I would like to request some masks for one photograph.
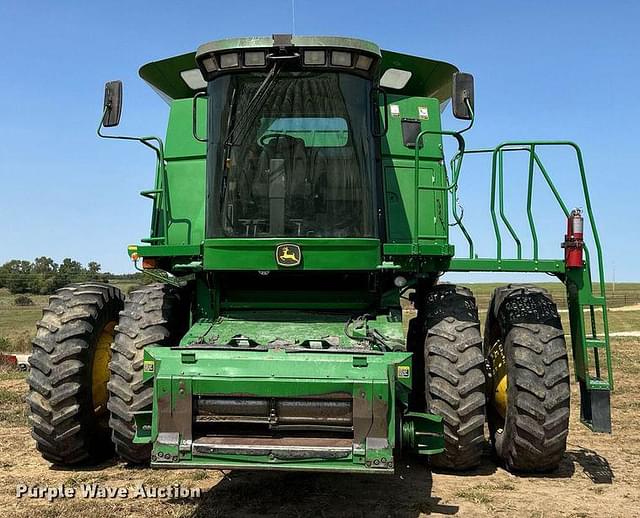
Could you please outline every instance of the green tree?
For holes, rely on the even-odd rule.
[[[34,293],[47,294],[51,293],[58,287],[58,265],[49,257],[42,256],[33,260],[32,273],[30,277],[30,291]]]
[[[54,260],[48,257],[42,256],[34,259],[32,270],[34,273],[47,275],[56,273],[58,269],[58,265],[54,261]]]
[[[9,289],[12,294],[25,293],[29,291],[31,287],[30,285],[32,270],[32,266],[31,262],[22,260],[11,260],[0,267],[0,285]]]
[[[58,269],[58,274],[62,285],[64,285],[75,282],[81,282],[87,278],[86,271],[80,262],[68,258],[64,258]]]

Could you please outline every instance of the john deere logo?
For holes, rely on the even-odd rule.
[[[294,244],[282,244],[277,246],[276,251],[276,261],[279,266],[288,267],[298,266],[301,262],[302,254],[299,246]]]

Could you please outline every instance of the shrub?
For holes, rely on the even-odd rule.
[[[20,295],[15,298],[14,303],[17,306],[32,306],[34,305],[34,301],[29,297],[25,295]]]
[[[6,352],[10,351],[11,347],[11,344],[7,337],[0,336],[0,352]]]

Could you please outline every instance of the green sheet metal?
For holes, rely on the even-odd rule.
[[[345,324],[349,318],[349,314],[336,312],[332,313],[307,311],[246,310],[228,312],[214,320],[210,319],[203,319],[195,323],[183,338],[180,344],[185,345],[194,343],[213,342],[224,344],[229,343],[233,337],[240,334],[259,344],[266,344],[279,340],[293,344],[311,340],[320,340],[331,336],[342,347],[362,346],[362,344],[349,339],[344,333]],[[375,330],[392,340],[404,343],[402,322],[386,315],[380,315],[367,321],[367,326],[370,331]],[[362,337],[366,335],[365,327],[352,329],[351,333],[355,336]]]
[[[203,347],[187,348],[146,347],[145,352],[145,379],[154,382],[154,402],[152,415],[147,411],[135,413],[138,426],[137,443],[153,443],[152,466],[165,468],[188,467],[318,470],[382,473],[393,473],[394,460],[393,449],[405,440],[416,446],[419,438],[404,426],[402,437],[397,436],[399,414],[396,410],[397,399],[404,400],[411,387],[411,353],[401,352],[375,353],[371,351],[339,353],[276,349],[265,351],[231,349],[217,350]],[[306,458],[281,458],[276,455],[236,454],[226,451],[203,454],[195,448],[199,435],[191,428],[193,398],[208,396],[243,398],[319,398],[329,398],[353,401],[353,438],[348,452],[334,459]],[[440,418],[422,415],[407,418],[432,419],[433,439],[415,448],[441,452],[443,432]]]

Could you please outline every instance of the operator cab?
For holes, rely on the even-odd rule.
[[[375,48],[294,46],[290,36],[277,36],[270,46],[233,50],[219,50],[215,42],[201,47],[196,58],[208,83],[209,110],[208,183],[211,194],[208,204],[207,237],[376,237],[375,139],[371,138],[375,123],[372,96],[373,81],[380,55]]]

